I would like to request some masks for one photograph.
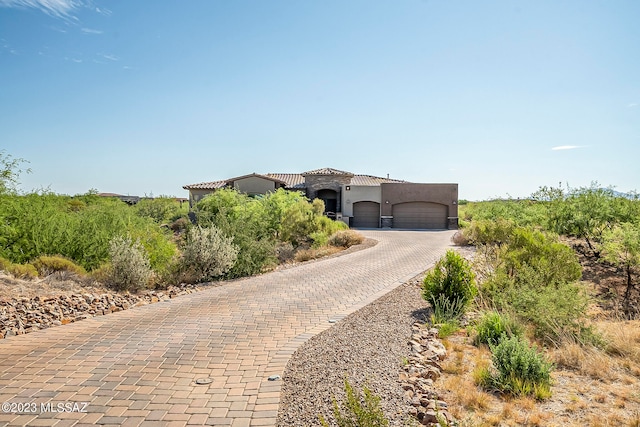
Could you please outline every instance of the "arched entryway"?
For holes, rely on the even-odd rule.
[[[327,189],[322,189],[317,192],[317,198],[322,200],[325,205],[325,213],[328,212],[336,213],[338,210],[338,194],[335,190]]]

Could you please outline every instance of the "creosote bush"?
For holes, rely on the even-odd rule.
[[[346,401],[340,406],[335,398],[333,400],[333,414],[337,424],[340,427],[385,427],[389,425],[389,421],[385,416],[380,405],[381,398],[373,393],[366,385],[363,388],[363,395],[352,387],[348,380],[345,377],[344,386],[346,397]],[[320,422],[322,426],[327,427],[330,425],[324,417],[320,414]]]
[[[423,298],[434,305],[434,311],[439,311],[443,313],[450,313],[451,319],[457,318],[463,314],[466,307],[473,299],[477,291],[475,283],[475,276],[469,264],[458,254],[454,251],[448,250],[444,257],[439,260],[431,271],[429,271],[423,281]]]
[[[143,247],[139,241],[134,241],[129,237],[119,237],[114,238],[110,243],[109,248],[109,255],[110,261],[105,273],[107,284],[116,290],[121,291],[128,291],[135,292],[146,287],[152,275],[149,259]]]
[[[180,267],[183,277],[187,281],[201,282],[211,280],[220,277],[231,269],[236,261],[238,254],[238,248],[233,243],[232,239],[225,236],[217,227],[213,226],[205,228],[197,226],[190,229],[187,233],[180,263]]]

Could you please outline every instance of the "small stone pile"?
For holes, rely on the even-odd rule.
[[[68,293],[43,297],[37,296],[31,298],[23,297],[17,297],[4,300],[0,299],[0,339],[11,336],[19,335],[42,329],[66,324],[139,306],[158,302],[195,292],[201,289],[193,285],[182,284],[173,286],[164,291],[151,290],[139,294],[117,293],[113,292],[103,293]]]
[[[447,350],[438,338],[438,328],[428,328],[419,322],[415,322],[412,327],[413,331],[410,342],[411,348],[411,355],[408,359],[408,363],[404,366],[404,372],[400,372],[399,379],[405,392],[405,398],[411,402],[412,407],[409,414],[413,416],[423,425],[437,426],[440,420],[446,421],[447,425],[452,425],[455,421],[447,410],[447,402],[441,401],[433,383],[440,377],[442,369],[440,363],[447,356]]]

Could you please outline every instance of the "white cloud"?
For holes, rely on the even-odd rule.
[[[103,58],[112,61],[119,61],[119,59],[117,56],[109,54],[98,54]]]
[[[0,0],[0,7],[17,8],[33,8],[41,10],[43,12],[55,17],[62,18],[72,18],[74,17],[70,14],[84,4],[81,0]]]
[[[640,104],[636,103],[631,103],[626,106],[629,108],[637,107]]]
[[[87,34],[103,34],[103,31],[94,29],[86,28],[82,28],[81,31]]]
[[[561,150],[569,150],[581,148],[581,146],[567,145],[563,145],[565,146],[559,146],[553,147],[550,149],[556,151]]]

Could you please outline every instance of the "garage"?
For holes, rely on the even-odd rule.
[[[363,201],[353,203],[353,217],[351,223],[351,227],[368,228],[378,228],[380,219],[380,204],[376,202]]]
[[[427,202],[407,202],[393,205],[393,228],[420,229],[447,229],[448,218],[447,205]]]

